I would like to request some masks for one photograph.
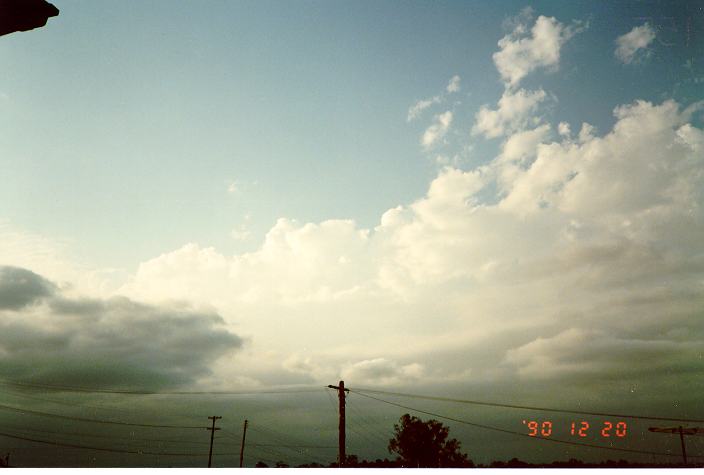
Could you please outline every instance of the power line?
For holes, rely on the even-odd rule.
[[[248,429],[279,441],[284,445],[291,445],[290,442],[296,445],[305,445],[305,443],[300,439],[296,437],[292,437],[286,434],[282,434],[272,429],[257,423],[252,423],[251,420]]]
[[[581,443],[557,439],[533,436],[523,433],[472,422],[451,417],[407,406],[382,399],[362,393],[357,390],[350,389],[350,391],[365,397],[401,408],[428,415],[480,428],[524,437],[528,437],[534,440],[539,440],[576,446],[596,448],[606,450],[645,454],[650,455],[675,456],[679,458],[678,454],[652,452],[621,448],[596,445],[594,444]]]
[[[327,449],[336,449],[336,446],[312,445],[308,445],[300,444],[302,445],[272,444],[268,444],[246,443],[247,447],[269,447],[292,448],[304,448]],[[227,433],[222,436],[238,441],[241,441],[241,437],[236,436],[232,433],[224,429],[221,430]]]
[[[32,396],[17,392],[4,390],[5,391],[0,391],[0,394],[5,394],[24,399],[34,400],[73,407],[90,408],[105,411],[120,412],[118,413],[127,414],[131,416],[139,416],[133,411],[129,411],[114,407],[94,404],[87,404],[80,402],[75,402],[63,401],[51,398]],[[172,412],[165,412],[160,410],[160,414],[164,414],[170,416],[191,419],[196,419],[196,417],[191,415],[171,413]]]
[[[362,439],[368,443],[375,445],[379,442],[374,441],[365,435],[361,430],[357,430],[355,426],[349,423],[348,427],[351,432],[358,437],[356,441],[354,437],[350,437],[350,442],[359,442],[361,438]]]
[[[301,448],[324,449],[337,449],[337,446],[329,446],[307,445],[289,445],[267,444],[247,444],[247,447],[263,447],[286,448]]]
[[[321,389],[317,387],[270,389],[265,390],[219,391],[161,391],[139,390],[101,389],[34,383],[26,383],[4,379],[0,379],[0,383],[8,385],[38,389],[46,389],[86,393],[98,393],[128,395],[247,395],[270,394],[281,394],[304,393],[317,392]]]
[[[656,416],[650,416],[593,412],[530,406],[505,404],[470,400],[458,399],[435,396],[429,396],[369,389],[354,389],[357,391],[363,391],[369,393],[381,394],[421,399],[467,404],[488,406],[506,408],[531,410],[575,414],[624,418],[651,420],[675,421],[684,422],[704,422],[702,419],[671,418]]]
[[[298,456],[303,456],[301,452],[289,446],[298,445],[308,445],[295,438],[282,434],[265,427],[260,424],[251,424],[250,422],[249,430],[254,431],[256,438],[256,433],[259,433],[265,436],[279,442],[278,447],[281,447],[293,452]],[[324,464],[329,462],[324,462],[312,454],[308,453],[304,457],[310,458],[319,463]],[[248,443],[247,446],[254,445],[258,445],[255,443]],[[293,442],[293,444],[289,443],[286,439]]]
[[[4,390],[5,391],[0,391],[1,394],[3,394],[25,399],[35,400],[45,402],[49,402],[54,404],[85,408],[85,407],[102,410],[108,410],[120,412],[125,413],[130,413],[129,411],[125,411],[120,409],[111,407],[87,404],[82,403],[78,402],[60,401],[52,398],[47,398],[32,396],[17,392]]]
[[[97,419],[93,419],[70,416],[44,412],[20,408],[4,405],[0,405],[0,409],[16,412],[56,418],[86,422],[107,424],[129,426],[160,428],[198,429],[204,429],[204,426],[191,426],[169,425],[148,424],[142,423],[132,423],[116,421],[112,421]]]
[[[368,425],[363,425],[362,423],[361,414],[348,403],[348,408],[351,409],[351,417],[349,417],[347,421],[351,431],[374,446],[378,444],[382,447],[386,447],[388,445],[388,441],[383,439],[375,430]],[[360,430],[356,430],[356,426],[359,426]]]
[[[278,461],[284,462],[288,459],[295,464],[305,463],[311,461],[321,463],[319,459],[310,453],[285,447],[262,444],[255,444],[249,445],[248,443],[247,448],[249,449],[256,450],[274,455],[280,459]],[[280,452],[277,448],[283,448],[289,451],[287,454]],[[297,461],[290,459],[297,459]]]
[[[2,425],[4,428],[22,432],[34,432],[73,437],[83,437],[107,439],[111,439],[115,441],[121,440],[128,441],[154,442],[159,443],[163,442],[172,443],[182,443],[196,445],[206,445],[209,443],[202,441],[194,441],[179,439],[163,439],[143,438],[131,436],[125,436],[98,434],[75,432],[61,432],[42,429],[20,427],[9,425],[3,423]]]
[[[371,436],[377,439],[377,443],[380,442],[382,447],[387,447],[389,440],[388,434],[383,436],[376,427],[374,422],[359,410],[356,409],[356,403],[352,404],[353,398],[348,398],[347,403],[348,408],[350,409],[356,421],[361,423],[361,428],[367,432]]]
[[[274,464],[281,462],[285,463],[285,459],[290,457],[291,456],[288,457],[280,452],[273,450],[270,448],[262,448],[258,447],[253,450],[258,451],[261,453],[265,453],[275,457],[279,459],[278,460],[270,459]],[[260,457],[256,457],[254,458],[258,458]]]
[[[19,436],[2,432],[0,432],[0,436],[20,440],[45,444],[61,447],[73,448],[118,453],[122,453],[140,455],[171,456],[204,456],[208,453],[161,453],[138,450],[125,450],[100,447],[96,447],[77,444],[65,443],[37,439]],[[219,454],[222,455],[235,455],[233,454]]]

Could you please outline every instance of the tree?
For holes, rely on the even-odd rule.
[[[399,461],[403,467],[419,467],[428,468],[451,467],[474,467],[473,463],[466,454],[460,452],[460,442],[455,439],[448,439],[449,428],[435,420],[423,421],[417,417],[404,414],[400,419],[399,424],[394,424],[395,436],[389,442],[388,451],[399,455]]]

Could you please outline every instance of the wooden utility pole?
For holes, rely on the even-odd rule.
[[[212,420],[212,427],[205,429],[211,431],[210,446],[208,464],[208,468],[211,468],[212,456],[213,445],[214,439],[214,435],[216,430],[220,430],[220,428],[215,426],[216,420],[223,418],[220,416],[209,416],[208,419]]]
[[[346,445],[345,422],[345,391],[349,392],[349,389],[345,389],[344,385],[344,381],[341,380],[338,386],[329,385],[328,388],[335,389],[338,391],[339,407],[339,425],[338,448],[338,467],[344,467],[346,459],[346,450],[345,445]]]
[[[240,456],[239,461],[239,467],[242,468],[243,466],[243,462],[245,443],[246,435],[248,424],[248,420],[244,420],[243,434],[241,444]]]
[[[684,464],[687,465],[687,459],[685,443],[684,435],[694,435],[698,433],[704,433],[704,428],[684,428],[681,426],[676,427],[663,428],[655,427],[651,427],[648,429],[650,432],[667,433],[679,433]]]

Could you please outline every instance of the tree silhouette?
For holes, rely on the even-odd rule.
[[[466,454],[460,452],[460,442],[455,439],[448,439],[449,428],[435,420],[423,421],[417,417],[404,414],[400,419],[399,424],[394,424],[395,436],[389,442],[388,448],[389,452],[398,454],[401,465],[405,467],[421,467],[428,468],[451,467],[474,467],[473,463]]]

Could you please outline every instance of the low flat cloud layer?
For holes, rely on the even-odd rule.
[[[12,379],[97,388],[153,389],[183,385],[209,375],[212,361],[242,346],[242,339],[223,328],[223,319],[215,313],[195,310],[185,306],[160,306],[140,304],[125,297],[105,299],[65,297],[58,287],[41,276],[23,268],[2,266],[0,273],[0,376]]]

